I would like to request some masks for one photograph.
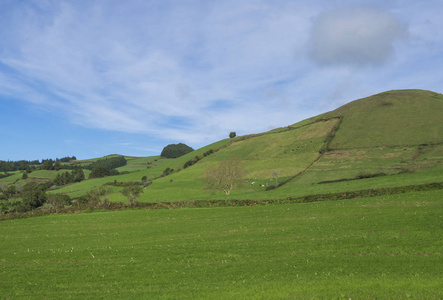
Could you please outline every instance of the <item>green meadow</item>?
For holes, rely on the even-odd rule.
[[[69,298],[99,298],[210,299],[240,299],[244,298],[265,299],[316,299],[320,298],[337,299],[438,299],[443,297],[442,259],[443,213],[442,192],[439,190],[398,195],[303,204],[224,208],[163,210],[133,210],[48,216],[0,222],[0,236],[2,241],[0,265],[2,277],[0,288],[3,299],[38,298],[50,299]]]

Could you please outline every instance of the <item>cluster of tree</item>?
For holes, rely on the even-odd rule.
[[[54,170],[54,160],[50,159],[44,159],[41,164],[39,168],[42,170]],[[60,162],[57,163],[57,169],[60,165],[61,166]]]
[[[59,162],[63,162],[68,163],[74,160],[77,160],[76,156],[71,156],[73,157],[66,156],[68,157],[64,157],[60,159],[56,158],[56,162],[59,161]]]
[[[89,178],[99,178],[107,176],[116,175],[120,174],[119,173],[116,169],[116,168],[124,166],[127,164],[127,160],[122,156],[115,156],[117,157],[108,158],[99,160],[85,167],[91,170],[91,172],[89,176]]]
[[[83,169],[74,169],[70,172],[67,171],[62,173],[57,174],[56,178],[54,180],[54,184],[59,185],[63,185],[71,183],[79,182],[85,179],[85,175]]]
[[[19,160],[21,161],[0,161],[0,172],[5,172],[21,170],[25,170],[29,167],[41,164],[38,160],[33,161]]]
[[[13,197],[17,192],[17,190],[15,186],[13,185],[9,186],[8,187],[8,188],[2,191],[0,187],[0,200],[7,200]]]
[[[98,207],[110,204],[108,197],[112,193],[112,189],[104,186],[90,190],[87,194],[80,197],[72,201],[68,195],[58,194],[47,194],[46,192],[53,182],[39,183],[32,181],[27,183],[19,190],[12,185],[3,190],[0,187],[0,213],[25,212],[37,209],[41,209],[48,212],[57,212],[67,206],[71,206],[75,204],[80,205],[85,205],[89,207]],[[140,182],[126,182],[121,193],[128,198],[129,205],[133,206],[134,202],[143,192],[143,188]],[[8,201],[12,198],[21,198],[23,201]],[[146,177],[143,181],[147,181]]]
[[[0,209],[2,213],[23,212],[31,211],[38,208],[51,212],[56,212],[64,207],[73,205],[71,199],[68,195],[58,194],[47,194],[46,192],[52,183],[39,183],[32,181],[25,184],[20,191],[16,190],[15,186],[10,186],[2,192],[0,188]],[[79,204],[85,204],[91,207],[96,207],[102,204],[108,204],[108,195],[113,191],[108,187],[101,187],[90,191],[85,195],[75,200]],[[133,201],[141,192],[134,191],[126,195],[131,196]],[[8,201],[12,198],[22,198],[22,201]],[[143,189],[140,186],[139,189]]]
[[[10,186],[4,191],[0,195],[0,200],[2,200],[2,211],[7,212],[17,211],[18,212],[23,212],[30,211],[43,205],[48,199],[48,195],[46,195],[46,191],[52,184],[52,182],[38,184],[36,181],[32,181],[25,184],[21,190],[22,191],[17,191],[16,186]],[[14,197],[18,197],[22,198],[22,201],[16,201],[12,202],[8,200]]]
[[[75,155],[71,157],[67,156],[67,157],[52,159],[42,159],[42,161],[36,160],[29,161],[25,160],[13,161],[0,161],[0,172],[4,172],[13,171],[34,169],[38,167],[43,170],[54,170],[56,162],[60,165],[61,162],[69,162],[76,159]]]
[[[161,153],[161,157],[170,158],[176,158],[188,153],[194,151],[194,149],[182,143],[178,143],[180,144],[170,144],[165,147],[164,148]]]
[[[116,157],[107,158],[98,160],[85,167],[86,168],[91,170],[99,166],[101,166],[111,170],[120,167],[124,166],[127,164],[127,160],[122,156],[114,156]]]
[[[107,167],[102,165],[99,165],[92,169],[92,170],[88,178],[100,178],[102,177],[114,175],[118,175],[119,174],[118,170],[114,169],[111,169]]]

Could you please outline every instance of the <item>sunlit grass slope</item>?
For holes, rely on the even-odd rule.
[[[326,118],[335,117],[343,117],[343,121],[334,139],[330,145],[331,149],[342,149],[362,147],[417,145],[443,142],[443,95],[434,92],[421,90],[397,90],[382,93],[349,103],[331,112],[321,115]]]
[[[206,157],[194,165],[178,173],[157,180],[144,192],[139,201],[167,201],[193,199],[216,198],[221,196],[205,189],[205,174],[208,167],[213,166],[224,160],[236,160],[244,166],[245,172],[245,183],[240,189],[233,192],[232,197],[237,197],[241,194],[249,195],[254,192],[264,192],[267,184],[276,184],[280,180],[285,180],[303,171],[319,157],[319,151],[323,144],[326,137],[338,123],[338,119],[316,122],[309,125],[255,136],[241,137],[228,146]]]
[[[139,158],[127,158],[128,164],[123,167],[117,169],[121,172],[127,171],[131,173],[122,175],[110,176],[102,178],[89,179],[75,184],[70,184],[54,191],[54,193],[65,193],[72,197],[78,197],[84,195],[92,189],[97,188],[107,183],[116,181],[120,182],[141,181],[141,178],[145,176],[150,180],[160,177],[167,168],[177,171],[183,168],[183,165],[189,160],[206,152],[211,149],[217,149],[226,146],[230,141],[229,139],[225,139],[196,150],[192,152],[175,159],[166,159],[159,156]],[[112,201],[125,201],[125,198],[118,192],[122,189],[113,187],[115,194],[110,196]]]
[[[162,299],[379,299],[441,299],[443,295],[443,283],[441,269],[443,243],[442,236],[443,204],[440,190],[388,196],[316,203],[229,208],[165,210],[131,210],[115,212],[49,216],[0,222],[0,271],[2,275],[0,282],[1,297],[8,299],[30,298],[49,299]]]
[[[211,198],[225,198],[222,193],[211,193],[205,190],[204,174],[207,167],[223,160],[236,159],[245,165],[247,183],[243,187],[232,192],[230,198],[245,199],[272,199],[311,194],[332,192],[443,181],[443,123],[441,117],[443,113],[443,95],[432,92],[417,90],[401,90],[388,92],[354,101],[333,111],[298,123],[285,128],[280,128],[263,134],[240,140],[205,159],[181,173],[157,180],[142,197],[142,201],[158,201]],[[260,185],[275,184],[273,173],[277,172],[280,182],[299,174],[286,184],[275,190],[267,191]],[[385,175],[375,178],[351,180],[373,175]],[[322,146],[328,149],[320,155],[319,150]]]

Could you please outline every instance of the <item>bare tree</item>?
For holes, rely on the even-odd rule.
[[[217,190],[221,190],[227,195],[229,195],[233,189],[237,188],[241,184],[241,180],[244,173],[243,168],[243,164],[236,160],[230,160],[228,161],[221,161],[218,166],[209,167],[206,173],[206,177],[209,188]]]
[[[277,170],[272,170],[272,174],[275,179],[276,183],[277,186],[278,184],[278,175],[279,175]]]

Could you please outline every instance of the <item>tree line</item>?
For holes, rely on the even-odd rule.
[[[90,190],[87,194],[75,199],[71,199],[68,195],[62,194],[50,194],[46,193],[52,183],[39,183],[32,181],[27,183],[18,191],[15,186],[10,186],[4,190],[0,189],[0,214],[21,213],[38,210],[48,213],[58,212],[63,209],[74,206],[85,208],[105,207],[110,205],[108,197],[112,192],[112,189],[104,186]],[[121,192],[128,200],[131,208],[137,199],[143,192],[143,188],[140,186],[141,182],[133,182],[123,188]],[[21,198],[21,201],[11,200],[15,198]]]
[[[52,159],[42,159],[41,161],[37,160],[28,160],[10,161],[6,161],[0,160],[0,172],[7,172],[23,170],[40,168],[41,169],[54,169],[54,164],[59,163],[68,163],[76,159],[75,155],[71,157],[67,156],[67,157]]]

